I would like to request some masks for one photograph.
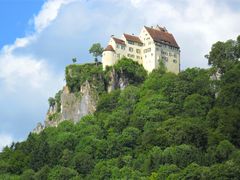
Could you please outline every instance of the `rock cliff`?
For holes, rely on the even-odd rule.
[[[57,93],[55,97],[55,102],[49,107],[43,126],[40,122],[37,126],[33,131],[35,133],[39,133],[46,127],[56,127],[61,122],[67,120],[73,121],[75,123],[79,121],[82,117],[89,114],[93,114],[96,110],[99,97],[102,93],[108,93],[116,89],[123,89],[130,84],[135,83],[135,81],[130,78],[140,79],[133,76],[131,72],[136,70],[134,69],[130,71],[126,68],[125,69],[121,68],[116,69],[112,66],[108,71],[102,72],[102,66],[94,64],[77,65],[75,64],[66,67],[66,86],[62,90]],[[139,65],[135,65],[137,70]]]
[[[122,70],[119,75],[114,68],[113,70],[112,68],[112,72],[111,70],[109,74],[109,79],[107,91],[110,92],[116,89],[120,89],[123,90],[129,83],[128,79],[124,74]]]
[[[96,90],[94,87],[93,88],[87,80],[81,87],[79,92],[75,93],[72,93],[69,91],[67,86],[64,87],[62,91],[61,98],[61,108],[59,113],[55,110],[58,108],[54,107],[53,109],[50,108],[47,114],[45,121],[45,127],[54,126],[56,126],[61,122],[65,120],[70,120],[76,123],[77,122],[84,116],[90,114],[94,113],[96,109],[96,105],[98,97]]]

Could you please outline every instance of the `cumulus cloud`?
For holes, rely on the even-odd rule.
[[[38,33],[39,32],[48,26],[51,22],[52,21],[57,17],[59,10],[61,7],[74,1],[76,0],[49,0],[43,5],[41,10],[38,14],[38,15],[34,17],[34,21],[35,29]]]
[[[24,49],[40,39],[39,38],[42,31],[50,25],[56,18],[62,6],[63,6],[74,1],[72,0],[50,0],[45,2],[40,12],[34,18],[35,31],[31,34],[21,38],[16,38],[14,43],[3,47],[0,52],[0,87],[1,85],[0,94],[0,103],[2,114],[0,133],[7,130],[17,132],[23,136],[21,133],[25,132],[25,135],[29,133],[18,127],[26,128],[28,131],[32,129],[41,116],[41,121],[43,120],[44,116],[39,104],[41,102],[46,111],[46,103],[42,103],[43,98],[47,103],[47,98],[55,93],[63,84],[63,73],[54,71],[54,69],[48,63],[49,59],[40,58],[33,53],[21,54],[15,52],[19,49]],[[0,135],[0,146],[5,145],[12,141],[12,137],[7,135]],[[30,128],[28,124],[31,124]],[[40,111],[42,115],[39,114]]]
[[[24,49],[26,47],[30,45],[39,39],[39,34],[46,28],[51,24],[51,22],[55,20],[61,7],[74,1],[75,0],[48,0],[43,4],[42,8],[38,14],[34,18],[35,31],[32,34],[22,38],[17,38],[13,44],[9,45],[5,45],[2,49],[0,53],[0,79],[5,84],[5,88],[12,90],[16,89],[15,85],[22,84],[26,84],[27,87],[33,87],[34,89],[41,88],[45,87],[49,82],[54,80],[57,81],[59,77],[54,77],[53,73],[48,66],[47,59],[40,59],[32,54],[30,53],[22,55],[16,54],[15,51],[20,48]]]

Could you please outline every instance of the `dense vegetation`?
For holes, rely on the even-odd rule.
[[[98,87],[98,91],[102,92],[103,91],[105,90],[103,78],[104,76],[104,72],[103,72],[101,64],[99,63],[95,65],[96,64],[92,64],[88,63],[90,64],[85,64],[81,65],[77,64],[73,64],[66,67],[65,72],[66,83],[68,87],[71,92],[79,92],[80,90],[81,85],[82,85],[87,81],[94,85]]]
[[[105,179],[228,179],[240,179],[240,63],[237,59],[230,62],[226,61],[227,65],[221,64],[221,68],[217,62],[212,63],[214,70],[225,67],[220,79],[210,78],[213,72],[212,68],[207,70],[198,68],[187,69],[178,75],[167,73],[160,69],[154,71],[145,78],[139,80],[143,83],[130,85],[122,91],[116,90],[108,94],[104,93],[100,97],[96,113],[82,118],[80,122],[76,124],[66,121],[62,123],[56,128],[48,128],[38,135],[31,133],[26,141],[14,144],[10,147],[6,147],[0,155],[0,179]],[[83,83],[82,78],[87,79],[83,72],[79,75],[73,71],[71,76],[75,79],[73,84]],[[236,58],[240,59],[240,47],[240,38],[232,44]],[[208,57],[211,61],[220,57],[213,52],[218,51],[218,46],[214,45]],[[131,69],[130,77],[138,77]],[[221,46],[222,50],[230,48],[227,46]],[[120,69],[124,70],[124,65],[119,65]],[[67,83],[73,79],[66,77]],[[88,68],[86,73],[91,72]],[[71,89],[74,90],[74,84]]]

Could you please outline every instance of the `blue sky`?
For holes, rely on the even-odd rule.
[[[77,57],[79,63],[92,61],[92,57],[88,54],[88,50],[92,43],[99,42],[105,46],[112,34],[119,37],[123,33],[131,33],[138,34],[143,25],[151,26],[158,24],[166,27],[175,37],[181,48],[181,68],[184,69],[188,67],[207,67],[207,62],[203,55],[208,53],[212,44],[218,40],[224,41],[231,38],[236,38],[240,33],[240,27],[239,23],[240,15],[240,0],[200,0],[196,1],[188,0],[177,0],[173,1],[163,0],[55,0],[0,0],[0,115],[0,150],[3,145],[9,144],[12,141],[22,140],[26,138],[30,131],[36,126],[37,122],[43,122],[48,108],[47,98],[55,94],[64,84],[64,67],[71,62],[72,57]]]
[[[44,2],[44,0],[0,0],[0,21],[1,25],[0,32],[0,47],[1,47],[6,44],[12,43],[15,41],[16,37],[22,37],[27,33],[31,33],[32,29],[33,31],[31,24],[31,20],[30,20],[33,16],[35,14],[40,10],[42,5]]]

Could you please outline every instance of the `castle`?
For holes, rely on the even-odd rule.
[[[156,27],[143,27],[139,36],[136,36],[127,34],[123,34],[122,39],[111,36],[110,40],[107,47],[104,50],[102,57],[103,68],[106,69],[106,66],[110,66],[114,65],[117,61],[123,57],[131,58],[132,59],[140,64],[142,64],[145,69],[150,72],[154,69],[158,68],[160,64],[159,61],[162,60],[166,67],[167,71],[172,72],[178,74],[180,70],[180,48],[177,43],[173,35],[167,31],[166,27],[161,27],[157,25]]]

